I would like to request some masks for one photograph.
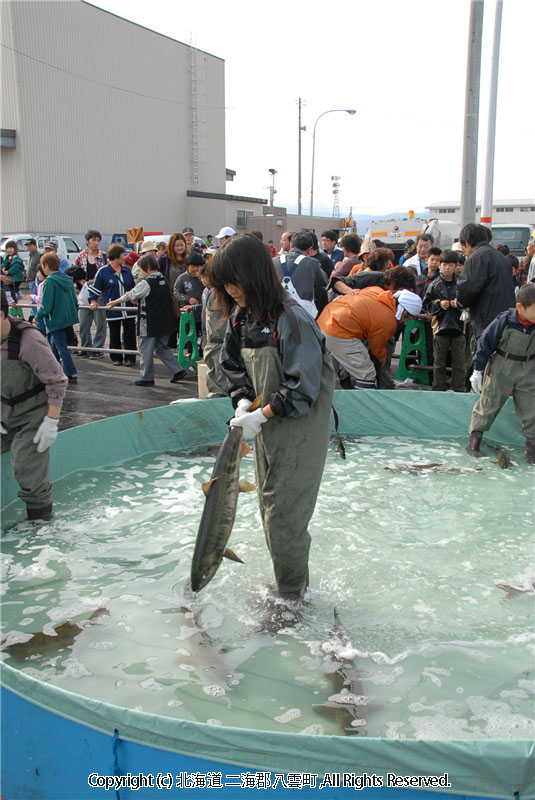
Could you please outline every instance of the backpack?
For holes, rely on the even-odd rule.
[[[292,282],[291,278],[296,268],[306,256],[302,254],[296,258],[291,268],[289,270],[286,266],[286,255],[280,255],[280,261],[283,273],[283,277],[281,283],[292,299],[302,306],[313,319],[316,319],[318,312],[314,300],[308,300],[301,298]]]

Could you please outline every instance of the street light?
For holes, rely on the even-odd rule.
[[[320,118],[325,115],[331,113],[339,112],[346,113],[352,115],[356,114],[356,110],[352,109],[331,109],[320,114],[317,118],[314,125],[313,134],[312,161],[311,191],[310,198],[310,216],[313,217],[313,197],[314,175],[315,148],[315,144],[316,126]]]

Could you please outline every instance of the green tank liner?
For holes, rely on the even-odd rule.
[[[2,665],[2,683],[6,694],[33,704],[38,709],[51,712],[51,739],[54,716],[77,723],[86,734],[80,737],[81,747],[93,730],[111,738],[117,730],[120,740],[170,753],[226,766],[280,773],[346,773],[384,776],[391,772],[400,775],[442,776],[447,772],[451,786],[429,788],[431,795],[478,797],[518,800],[535,800],[534,771],[534,743],[530,740],[493,739],[471,740],[411,740],[293,734],[233,728],[169,718],[123,708],[72,693],[40,681],[16,669]],[[51,452],[52,480],[82,469],[108,465],[146,453],[189,449],[222,441],[232,409],[228,399],[187,402],[114,417],[61,432]],[[427,438],[466,438],[475,396],[448,393],[365,391],[336,391],[334,403],[340,419],[339,432],[343,435],[391,435]],[[3,748],[12,728],[19,744],[15,751],[19,780],[17,797],[24,797],[25,775],[33,774],[32,757],[22,747],[24,725],[32,726],[30,717],[4,720]],[[520,446],[524,443],[510,397],[488,435],[493,442]],[[16,500],[17,489],[5,454],[2,458],[2,506]],[[403,798],[420,797],[424,789],[367,790],[360,797]],[[60,752],[56,769],[58,777],[67,766]],[[72,763],[69,771],[71,792],[75,788]],[[73,741],[72,761],[76,759],[77,742]],[[339,797],[337,790],[324,796]],[[31,793],[32,798],[52,795]]]

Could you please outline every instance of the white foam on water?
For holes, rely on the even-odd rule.
[[[4,537],[4,661],[85,695],[123,704],[144,689],[143,710],[206,721],[211,703],[217,703],[218,723],[283,731],[298,718],[300,733],[342,734],[336,719],[318,718],[311,705],[344,698],[347,708],[373,697],[361,735],[406,738],[420,736],[501,737],[500,725],[513,737],[528,729],[534,686],[530,673],[535,647],[532,622],[533,594],[528,591],[506,600],[498,582],[529,591],[533,571],[518,566],[530,562],[533,519],[531,507],[533,480],[521,458],[505,473],[489,459],[481,459],[483,470],[477,473],[462,444],[376,436],[346,442],[347,461],[330,451],[310,531],[312,536],[310,605],[306,606],[302,622],[274,637],[257,633],[269,592],[257,592],[273,575],[254,494],[240,496],[231,544],[246,564],[223,563],[210,585],[192,598],[186,589],[192,553],[204,500],[199,484],[211,475],[213,457],[151,454],[94,472],[89,470],[55,483],[55,522],[30,528],[20,523]],[[17,664],[5,648],[9,642],[24,644],[31,636],[26,627],[54,635],[57,624],[78,623],[84,632],[65,648],[58,637],[58,654],[37,655]],[[391,473],[385,466],[436,462],[460,473]],[[255,482],[252,456],[242,461],[241,475]],[[499,705],[470,706],[466,699],[486,696]],[[337,606],[341,628],[334,632],[333,606]],[[104,607],[108,613],[88,622],[95,609]]]
[[[286,724],[292,721],[301,717],[302,715],[301,709],[297,708],[291,708],[281,715],[274,717],[276,721],[282,724]]]

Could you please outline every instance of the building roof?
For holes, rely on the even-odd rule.
[[[205,191],[187,190],[187,197],[193,197],[217,200],[226,200],[246,202],[252,203],[267,204],[269,200],[259,198],[235,195],[230,194],[206,192]]]
[[[531,198],[532,199],[499,199],[493,200],[493,206],[528,206],[535,205],[535,199]],[[449,207],[460,208],[460,201],[455,202],[447,200],[449,201],[440,201],[434,202],[428,205],[427,208],[444,207]],[[481,199],[476,200],[477,205],[481,205]]]

